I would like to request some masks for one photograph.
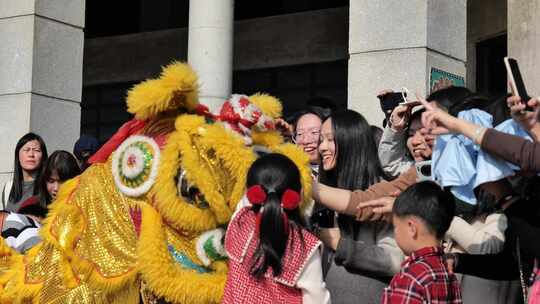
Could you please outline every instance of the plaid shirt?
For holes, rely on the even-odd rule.
[[[389,287],[385,288],[381,303],[402,304],[429,303],[435,304],[448,303],[456,304],[462,302],[459,284],[454,274],[450,274],[446,269],[442,249],[434,247],[426,247],[412,253],[407,260],[403,263],[401,271],[393,277]]]

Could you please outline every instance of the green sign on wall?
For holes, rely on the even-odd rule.
[[[430,93],[435,91],[441,89],[452,86],[457,86],[464,87],[465,85],[464,77],[447,72],[433,67],[432,66],[430,76]]]

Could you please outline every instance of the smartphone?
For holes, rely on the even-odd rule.
[[[396,107],[401,103],[405,101],[406,101],[403,96],[407,93],[401,92],[393,92],[389,93],[385,93],[387,94],[376,96],[379,98],[382,110],[386,113],[390,114],[393,110]]]
[[[509,57],[504,57],[504,61],[507,71],[512,94],[521,98],[522,104],[523,102],[526,106],[525,110],[529,111],[533,110],[526,104],[530,99],[525,87],[520,71],[517,60]]]

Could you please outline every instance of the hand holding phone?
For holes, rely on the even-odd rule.
[[[406,101],[399,104],[399,105],[403,106],[407,106],[412,108],[413,107],[420,105],[421,105],[421,102],[419,101]]]
[[[402,102],[404,101],[402,92],[391,92],[385,91],[381,94],[377,96],[379,98],[381,107],[381,108],[387,117],[391,114],[395,107],[396,107]]]
[[[526,105],[525,111],[533,111],[527,103],[530,98],[526,90],[518,64],[517,60],[509,57],[505,57],[504,60],[505,66],[507,70],[509,82],[512,93],[512,95],[520,97],[522,103]]]

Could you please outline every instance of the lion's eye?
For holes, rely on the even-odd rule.
[[[138,197],[147,193],[154,183],[157,176],[160,154],[160,149],[156,142],[150,137],[139,135],[134,135],[125,140],[116,150],[113,155],[111,168],[116,186],[124,194],[131,197]]]
[[[177,192],[179,196],[183,198],[186,202],[194,205],[199,208],[203,208],[204,209],[209,207],[208,203],[205,198],[203,193],[200,192],[199,188],[189,182],[186,176],[186,172],[181,168],[177,177]]]

